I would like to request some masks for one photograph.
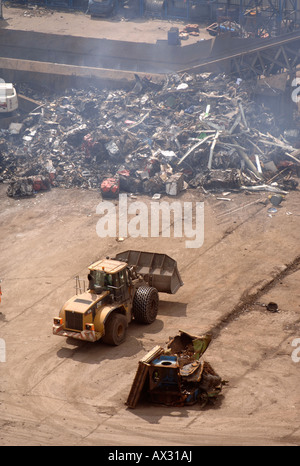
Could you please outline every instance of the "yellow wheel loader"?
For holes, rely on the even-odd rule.
[[[88,289],[77,294],[67,301],[60,311],[59,316],[54,318],[53,327],[53,334],[93,342],[100,340],[111,345],[118,345],[125,340],[127,327],[132,319],[143,324],[150,324],[155,321],[158,312],[159,300],[159,292],[174,294],[183,284],[175,260],[164,254],[129,250],[118,254],[113,258],[102,259],[90,265],[88,276]]]

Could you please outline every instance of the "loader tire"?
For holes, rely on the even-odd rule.
[[[125,316],[114,311],[109,317],[107,322],[105,324],[105,334],[101,341],[107,344],[117,346],[121,344],[125,340],[126,336],[127,324],[127,320]]]
[[[146,324],[150,324],[155,321],[158,311],[158,306],[159,302],[158,291],[152,287],[148,287],[142,286],[137,289],[134,297],[133,304],[133,315],[136,321],[140,323]]]

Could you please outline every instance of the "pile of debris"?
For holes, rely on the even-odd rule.
[[[231,36],[245,38],[250,37],[250,33],[249,33],[238,23],[229,19],[221,22],[216,22],[212,24],[206,28],[210,35],[215,36],[225,33],[230,33]]]
[[[185,40],[189,38],[189,36],[199,36],[200,34],[199,25],[197,24],[188,24],[184,26],[184,28],[180,31],[179,32],[179,37],[181,40]]]
[[[214,370],[209,363],[201,359],[211,340],[211,335],[193,336],[181,330],[179,334],[170,339],[165,349],[159,346],[154,347],[145,357],[141,359],[126,403],[128,407],[135,408],[142,397],[146,397],[150,402],[164,404],[170,406],[178,406],[191,405],[199,402],[203,408],[209,400],[215,400],[221,392],[222,388],[226,383]]]
[[[0,181],[13,184],[35,176],[49,179],[49,183],[39,183],[40,189],[52,187],[98,189],[103,185],[102,195],[115,196],[120,192],[176,195],[185,188],[200,188],[204,190],[239,190],[246,187],[250,189],[259,185],[276,189],[272,184],[275,180],[280,191],[297,187],[297,181],[291,182],[299,173],[299,133],[297,129],[284,134],[281,124],[267,107],[252,98],[256,83],[246,82],[222,75],[185,73],[166,76],[162,82],[154,82],[149,78],[136,76],[136,82],[131,90],[70,89],[63,95],[49,98],[22,86],[21,93],[38,99],[37,108],[0,132]],[[10,189],[10,196],[19,191]]]

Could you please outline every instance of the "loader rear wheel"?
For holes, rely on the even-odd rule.
[[[133,302],[133,315],[136,321],[140,323],[146,324],[150,324],[155,321],[158,311],[158,307],[159,301],[158,292],[155,288],[142,286],[138,288],[135,294]]]
[[[108,320],[105,324],[105,334],[102,339],[104,343],[111,345],[117,346],[121,344],[125,340],[126,336],[127,324],[127,320],[125,316],[121,314],[114,312],[108,319]]]

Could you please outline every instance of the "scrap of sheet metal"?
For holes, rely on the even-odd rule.
[[[148,401],[171,406],[178,406],[191,405],[199,402],[203,407],[210,398],[215,398],[220,394],[222,387],[226,382],[216,373],[209,363],[201,359],[211,340],[211,335],[194,336],[184,331],[179,331],[179,334],[169,340],[166,348],[156,346],[140,360],[126,404],[130,408],[136,407],[142,395],[146,395]]]

